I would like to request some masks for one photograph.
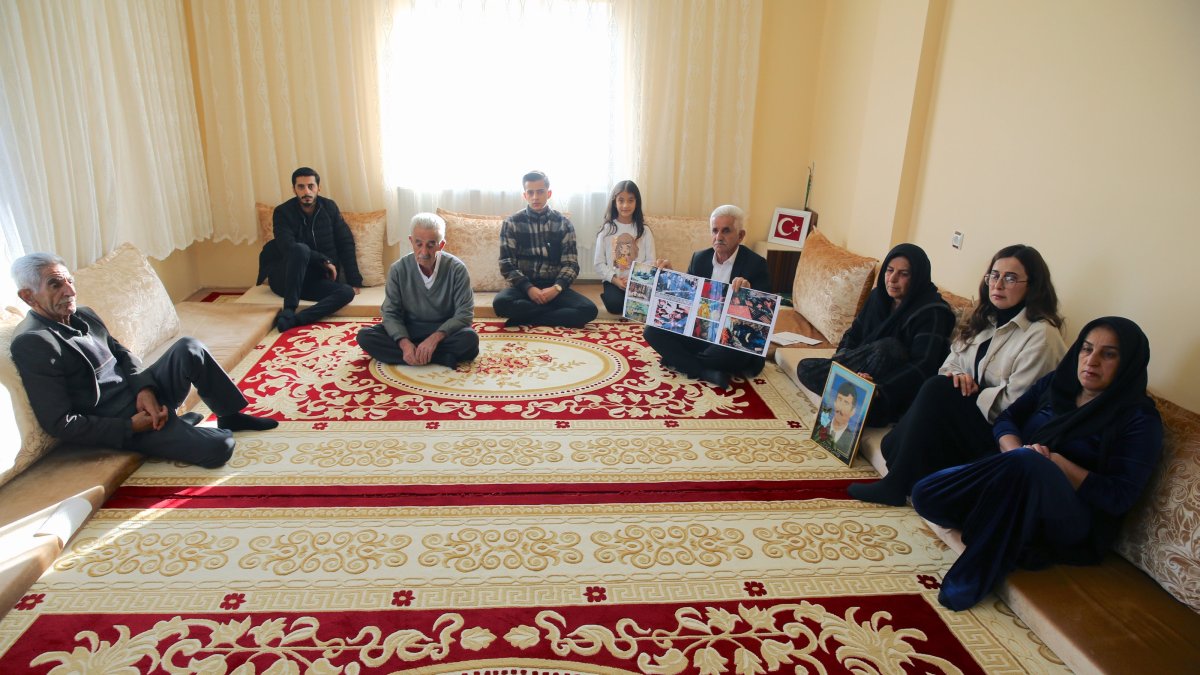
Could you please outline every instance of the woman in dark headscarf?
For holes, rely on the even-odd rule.
[[[944,577],[938,600],[955,611],[971,607],[988,594],[1001,579],[1018,566],[1035,569],[1053,563],[1096,564],[1115,540],[1122,517],[1132,508],[1152,475],[1161,454],[1162,422],[1146,392],[1149,347],[1147,338],[1135,322],[1119,317],[1105,317],[1088,323],[1055,371],[1044,377],[1001,414],[992,430],[1000,453],[973,463],[942,470],[919,481],[912,490],[913,504],[919,514],[938,525],[961,530],[966,549]]]
[[[1019,244],[1000,249],[991,260],[981,282],[976,309],[937,374],[925,381],[905,414],[880,442],[888,471],[880,481],[850,484],[847,492],[856,499],[895,506],[904,506],[914,484],[921,478],[942,469],[974,461],[996,452],[991,428],[998,416],[1033,384],[1057,366],[1067,349],[1059,332],[1062,320],[1058,313],[1058,301],[1047,264],[1035,248]]]
[[[871,379],[876,386],[866,421],[869,426],[884,426],[897,420],[905,411],[923,382],[935,373],[949,352],[949,339],[955,324],[955,317],[931,280],[931,267],[928,257],[920,247],[906,242],[893,248],[884,259],[876,284],[863,307],[843,337],[832,359],[818,358],[803,359],[797,366],[799,381],[807,388],[818,393],[822,392],[833,361]]]

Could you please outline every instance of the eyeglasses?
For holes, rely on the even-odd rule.
[[[1011,272],[1003,274],[993,271],[983,275],[983,284],[1009,286],[1021,283],[1027,283],[1028,279],[1022,280],[1018,278],[1016,274]]]

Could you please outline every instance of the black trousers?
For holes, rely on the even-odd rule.
[[[154,380],[159,402],[168,408],[168,420],[162,429],[134,434],[125,447],[150,457],[155,457],[213,468],[223,465],[231,457],[235,444],[230,431],[213,427],[194,427],[181,420],[175,412],[194,384],[200,397],[218,417],[235,413],[247,405],[246,399],[224,370],[201,343],[193,338],[184,337],[174,343],[165,354],[147,368]]]
[[[963,396],[949,377],[937,375],[925,381],[908,411],[882,440],[881,449],[888,466],[888,474],[879,482],[894,494],[910,495],[914,483],[926,476],[949,467],[964,464],[995,454],[997,449],[991,426],[976,405],[976,396]]]
[[[529,299],[526,293],[510,286],[498,292],[493,301],[493,307],[498,317],[507,318],[514,323],[536,325],[580,328],[596,318],[599,310],[591,300],[570,288],[565,289],[553,300],[544,304],[538,304]]]
[[[298,325],[313,323],[335,312],[353,300],[354,296],[353,288],[339,280],[326,279],[327,270],[323,263],[311,260],[311,249],[305,244],[296,242],[290,248],[278,250],[282,260],[269,275],[268,282],[272,291],[283,298],[283,309],[296,310],[301,298],[316,303],[296,313]]]
[[[721,346],[710,344],[698,339],[689,337],[647,325],[643,333],[645,340],[662,358],[665,364],[692,377],[699,377],[700,371],[713,370],[734,375],[753,376],[761,372],[766,359],[756,355]]]
[[[603,281],[602,288],[601,299],[607,311],[612,314],[621,315],[623,310],[625,295],[625,291],[611,282]]]
[[[439,343],[432,356],[431,363],[451,366],[460,362],[476,359],[479,352],[479,336],[472,328],[467,327],[448,335]],[[359,346],[371,357],[383,363],[392,364],[404,364],[403,352],[394,340],[390,337],[382,324],[377,324],[358,331],[357,338]],[[429,335],[410,334],[410,340],[417,345]]]

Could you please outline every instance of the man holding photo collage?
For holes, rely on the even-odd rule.
[[[713,247],[694,253],[687,270],[688,274],[731,284],[734,291],[747,287],[768,292],[770,286],[767,260],[741,244],[746,235],[744,227],[745,214],[738,206],[724,204],[713,211],[709,220]],[[705,380],[723,389],[729,386],[731,376],[751,377],[761,372],[765,361],[764,357],[713,344],[705,344],[694,338],[647,326],[644,331],[645,340],[659,354],[662,365],[697,379]],[[660,269],[672,269],[669,260],[658,260],[654,265]]]

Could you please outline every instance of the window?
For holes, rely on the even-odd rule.
[[[381,95],[386,181],[394,187],[426,192],[475,190],[519,193],[519,176],[534,167],[548,172],[559,204],[567,193],[608,192],[615,168],[621,168],[621,75],[611,3],[592,0],[412,0],[409,10],[397,13],[388,40]]]

